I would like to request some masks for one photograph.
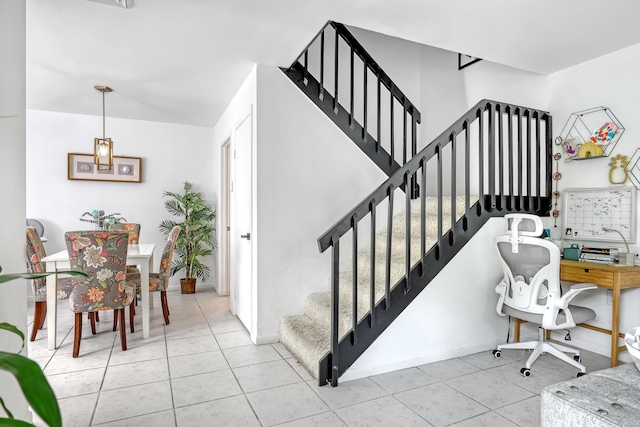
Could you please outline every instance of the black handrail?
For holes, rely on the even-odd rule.
[[[412,158],[318,239],[320,252],[332,247],[331,292],[331,333],[330,352],[320,363],[319,383],[330,382],[335,386],[339,377],[415,297],[491,216],[502,216],[507,211],[525,211],[541,215],[548,214],[551,206],[552,144],[552,121],[548,112],[484,99],[472,108],[419,153]],[[437,243],[428,249],[426,243],[426,191],[422,191],[420,203],[420,248],[419,261],[412,266],[411,247],[411,194],[405,193],[406,226],[405,265],[404,276],[395,283],[391,283],[390,272],[394,191],[419,175],[421,187],[427,189],[427,163],[436,162],[437,224]],[[353,232],[352,313],[352,324],[346,336],[340,341],[338,321],[339,317],[339,257],[340,238],[349,232]],[[357,249],[358,223],[368,217],[371,223],[370,310],[363,319],[357,308],[358,279],[357,274]],[[375,300],[375,257],[376,210],[382,202],[387,202],[386,246],[384,296],[378,304]],[[464,215],[456,221],[456,209],[458,148],[464,149]],[[445,168],[450,182],[450,203],[451,221],[448,232],[444,233],[443,214],[444,191],[443,187]],[[477,188],[472,188],[471,164],[477,166]],[[445,147],[450,150],[451,164],[447,167],[443,164]],[[479,201],[471,206],[470,194],[476,190],[479,195]],[[522,140],[523,130],[526,130],[526,149]],[[518,158],[518,168],[514,170],[513,157]],[[513,191],[513,180],[517,181],[517,192]],[[478,149],[474,157],[471,147]],[[458,141],[459,137],[464,139],[463,145]],[[505,173],[509,183],[505,186]]]
[[[316,104],[388,175],[393,174],[399,167],[416,154],[417,148],[417,124],[421,122],[421,114],[415,106],[343,24],[329,21],[309,44],[289,68],[283,70],[307,95]],[[342,106],[339,101],[341,86],[340,82],[345,78],[340,57],[342,39],[349,50],[348,73],[348,101]],[[396,151],[396,132],[402,133],[402,153]],[[362,66],[363,73],[360,78],[355,71],[357,59]],[[335,41],[333,45],[325,42],[328,32],[332,33]],[[375,102],[370,101],[369,87],[376,89]],[[326,59],[333,56],[333,70],[329,70]],[[402,118],[397,118],[396,103],[403,110]],[[388,135],[382,135],[382,123],[388,124]],[[361,108],[361,124],[356,117],[356,107]],[[356,99],[356,87],[362,91],[362,99]],[[417,185],[412,181],[413,197],[417,196]],[[333,85],[327,81],[327,77],[333,78]],[[371,121],[375,122],[374,130],[370,129]],[[388,108],[388,118],[385,114],[384,107]],[[382,87],[388,92],[388,101],[385,100],[387,96]],[[369,73],[373,75],[374,79],[369,79]]]

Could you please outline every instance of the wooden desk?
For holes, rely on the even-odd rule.
[[[582,323],[577,325],[596,331],[611,335],[611,367],[618,366],[618,352],[626,350],[626,346],[619,346],[617,337],[624,338],[624,334],[619,332],[620,300],[620,293],[621,289],[640,287],[640,267],[615,264],[610,265],[561,259],[560,265],[560,280],[579,283],[593,283],[604,289],[612,289],[612,311],[611,330],[606,329]],[[525,322],[514,318],[514,342],[519,342],[520,334],[520,325]],[[550,335],[550,331],[547,331],[547,339]]]
[[[583,282],[594,283],[600,287],[612,290],[612,311],[611,330],[609,330],[585,324],[579,324],[579,326],[600,332],[611,334],[611,367],[617,366],[618,362],[618,353],[622,350],[626,350],[626,346],[618,346],[618,338],[624,338],[624,334],[620,333],[619,328],[620,306],[620,293],[621,289],[640,287],[640,267],[621,265],[609,265],[568,260],[561,260],[560,267],[560,280],[572,282]]]

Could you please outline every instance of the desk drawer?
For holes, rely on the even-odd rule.
[[[612,272],[599,270],[596,268],[579,268],[562,266],[559,279],[572,282],[587,282],[596,284],[605,287],[612,287],[614,280],[614,273]]]

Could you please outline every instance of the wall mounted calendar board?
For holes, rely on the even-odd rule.
[[[606,232],[602,230],[603,227],[618,230],[628,242],[635,243],[636,233],[636,189],[633,187],[570,189],[564,191],[564,239],[617,242],[624,242],[619,234],[614,232]]]

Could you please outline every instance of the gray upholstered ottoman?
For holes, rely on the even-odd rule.
[[[634,364],[630,363],[599,371],[571,380],[549,386],[543,389],[541,393],[541,426],[631,426],[635,427],[640,426],[640,373]]]

